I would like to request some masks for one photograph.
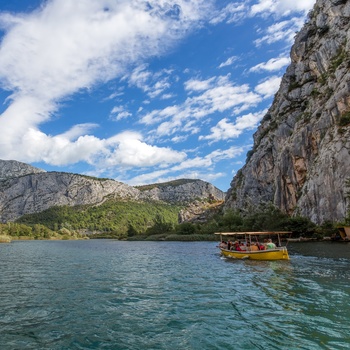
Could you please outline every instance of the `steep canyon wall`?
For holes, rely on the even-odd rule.
[[[245,211],[262,203],[273,203],[283,211],[292,215],[302,215],[319,224],[327,220],[340,221],[347,215],[349,190],[347,183],[350,176],[350,76],[350,1],[338,0],[318,0],[309,15],[309,19],[300,32],[296,35],[295,42],[291,50],[291,63],[283,77],[279,90],[276,94],[273,103],[254,136],[254,147],[247,155],[247,161],[244,167],[237,173],[232,182],[226,198],[225,209],[233,208]]]

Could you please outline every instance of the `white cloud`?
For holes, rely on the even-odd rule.
[[[163,164],[168,164],[181,162],[187,155],[183,152],[179,152],[172,150],[169,148],[163,148],[149,145],[142,141],[142,137],[140,133],[127,131],[106,140],[109,145],[113,146],[114,151],[110,153],[106,159],[105,164],[109,166],[121,165],[124,166],[135,166],[139,167],[152,166],[162,163]]]
[[[270,26],[264,31],[265,35],[255,41],[255,45],[259,46],[265,43],[270,44],[280,41],[284,41],[291,45],[294,40],[295,34],[302,26],[305,20],[301,17],[299,18],[293,18],[290,20],[282,21],[274,24]]]
[[[161,101],[162,100],[165,100],[170,99],[175,97],[175,94],[171,93],[166,93],[160,96]]]
[[[127,111],[124,111],[119,113],[115,116],[115,120],[119,121],[119,120],[127,118],[133,115],[131,113]]]
[[[233,138],[236,138],[242,134],[246,130],[250,130],[255,129],[262,118],[266,112],[266,110],[255,113],[250,113],[236,118],[235,122],[229,122],[228,118],[221,119],[216,125],[211,128],[211,134],[204,136],[199,137],[200,140],[210,140],[216,142]]]
[[[271,44],[279,41],[283,41],[290,45],[293,43],[296,32],[301,28],[305,21],[307,12],[311,10],[316,0],[259,0],[259,2],[251,7],[249,16],[253,16],[267,17],[271,15],[274,17],[276,23],[263,30],[261,29],[257,32],[263,36],[255,40],[255,44],[258,46],[265,44]],[[287,19],[286,16],[292,17]]]
[[[162,54],[193,27],[197,25],[202,16],[206,14],[211,1],[197,1],[177,0],[177,8],[167,2],[135,0],[106,1],[84,0],[52,0],[44,3],[41,8],[31,13],[18,15],[0,14],[0,26],[6,30],[0,49],[0,79],[2,88],[11,92],[9,106],[0,117],[0,128],[3,136],[0,141],[0,158],[22,160],[28,162],[44,161],[50,164],[68,164],[81,161],[96,162],[98,157],[111,155],[113,163],[141,165],[162,162],[166,157],[170,162],[183,157],[177,153],[166,148],[156,148],[134,138],[130,143],[125,140],[117,142],[117,149],[113,150],[116,145],[110,140],[101,140],[89,135],[82,136],[90,127],[74,127],[69,131],[60,135],[47,135],[39,130],[41,124],[50,120],[58,107],[58,102],[74,93],[125,74],[128,67],[137,64],[141,59]],[[167,87],[166,80],[160,80],[149,93],[159,94]],[[143,71],[146,76],[133,77],[141,84],[147,77],[147,71]],[[71,140],[73,133],[76,140]],[[126,117],[125,113],[118,118]]]
[[[200,129],[194,124],[199,120],[212,114],[217,113],[222,113],[226,111],[231,110],[239,106],[242,111],[258,104],[263,99],[260,95],[250,90],[249,85],[236,85],[230,81],[230,75],[214,77],[203,81],[191,79],[185,83],[185,90],[189,91],[190,95],[183,104],[169,107],[162,110],[155,110],[143,116],[140,121],[148,126],[156,123],[160,123],[155,131],[160,136],[168,136],[175,133],[188,132],[197,133]]]
[[[165,169],[158,170],[147,173],[144,172],[140,175],[136,176],[131,179],[123,180],[132,185],[138,185],[147,183],[164,182],[176,179],[186,178],[201,179],[210,182],[226,175],[225,173],[215,171],[213,168],[216,163],[228,159],[233,159],[241,155],[246,151],[246,147],[239,147],[234,146],[223,150],[219,149],[214,151],[203,157],[198,156],[190,159],[184,159],[179,165],[171,166]]]
[[[251,7],[251,14],[254,15],[266,13],[273,13],[282,16],[290,15],[292,13],[298,12],[302,12],[307,13],[312,7],[316,0],[259,0],[259,2]]]
[[[135,86],[147,93],[150,98],[153,99],[159,96],[161,98],[165,99],[169,98],[174,95],[170,94],[172,93],[164,94],[162,93],[171,87],[171,75],[173,71],[165,69],[158,72],[154,73],[147,69],[147,64],[142,64],[133,70],[129,76],[125,76],[124,79],[127,79],[130,86]],[[163,94],[162,96],[159,95]],[[175,79],[177,78],[173,77]]]
[[[269,60],[266,62],[261,63],[253,67],[249,70],[250,72],[273,71],[277,71],[286,66],[290,64],[290,58],[288,57],[281,57],[277,58],[273,58]]]
[[[230,57],[224,62],[220,64],[218,68],[221,68],[232,65],[238,58],[237,56],[232,56]]]
[[[113,120],[118,121],[132,116],[133,115],[122,106],[116,106],[111,110],[110,115],[110,119]]]
[[[212,18],[210,22],[210,23],[215,25],[216,24],[223,22],[230,23],[235,23],[243,19],[248,11],[247,9],[247,5],[243,4],[240,2],[233,2],[235,3],[230,3],[225,7],[219,11],[217,11],[213,12]]]
[[[265,98],[273,97],[278,90],[280,85],[281,79],[282,78],[277,76],[273,76],[266,79],[260,83],[255,87],[255,91],[261,95]]]
[[[212,85],[215,79],[215,77],[212,77],[212,78],[205,80],[191,79],[185,82],[185,90],[197,92],[197,91],[201,91],[208,90]]]

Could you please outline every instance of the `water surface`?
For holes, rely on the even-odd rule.
[[[89,241],[29,241],[0,245],[1,272],[0,277],[0,350],[27,349],[253,349],[350,349],[350,304],[350,244],[324,243],[299,243],[289,244],[291,261],[262,262],[258,261],[235,261],[222,258],[218,253],[215,242],[183,243],[175,242],[122,242],[110,240],[93,240]]]

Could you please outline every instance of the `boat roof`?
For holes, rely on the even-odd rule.
[[[290,231],[260,231],[256,232],[217,232],[213,234],[225,236],[242,235],[269,235],[278,234],[276,235],[283,234],[288,234],[293,233]]]

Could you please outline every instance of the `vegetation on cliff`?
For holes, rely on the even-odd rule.
[[[15,222],[34,227],[35,224],[41,224],[53,231],[58,232],[63,229],[80,234],[87,234],[93,237],[114,237],[119,239],[138,234],[143,233],[155,226],[162,224],[166,230],[174,227],[177,223],[180,207],[159,202],[114,201],[110,200],[98,206],[87,205],[70,207],[71,206],[56,206],[39,213],[23,216]]]
[[[232,210],[228,210],[224,212],[216,212],[205,222],[184,222],[178,225],[177,220],[180,207],[156,202],[121,202],[109,201],[99,206],[55,207],[37,214],[25,215],[14,223],[0,224],[0,235],[10,236],[16,239],[75,239],[87,237],[92,238],[109,238],[135,240],[155,240],[188,241],[217,240],[213,232],[266,231],[275,230],[292,231],[295,238],[299,236],[321,238],[325,236],[330,236],[337,231],[335,223],[327,222],[318,226],[305,217],[291,217],[271,205],[252,209],[248,215]]]

